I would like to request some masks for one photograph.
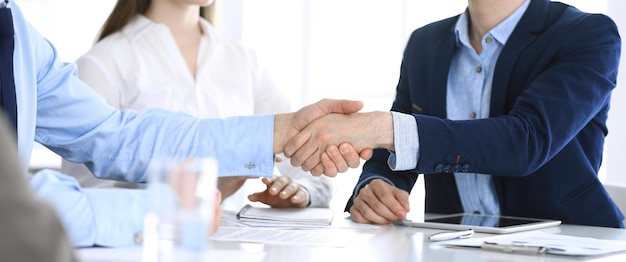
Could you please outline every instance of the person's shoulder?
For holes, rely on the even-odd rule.
[[[430,23],[414,30],[411,35],[411,38],[420,37],[427,37],[431,39],[442,36],[446,35],[446,36],[453,32],[454,27],[459,18],[460,14],[455,16],[451,17]]]
[[[572,25],[576,23],[585,22],[594,22],[612,26],[616,24],[615,23],[612,18],[604,14],[598,13],[591,13],[582,11],[575,7],[564,3],[558,2],[550,2],[548,17],[552,18],[553,22],[558,23],[556,22],[566,23]]]
[[[558,32],[570,32],[570,30],[579,31],[587,31],[591,30],[595,31],[599,30],[605,32],[613,31],[617,34],[617,26],[613,19],[604,14],[584,12],[573,6],[558,2],[550,2],[548,13],[548,19],[546,27]]]
[[[91,48],[77,59],[76,63],[86,60],[97,60],[102,61],[109,60],[113,61],[119,57],[125,57],[131,47],[132,46],[127,38],[120,32],[116,32],[100,40],[93,44]]]
[[[134,49],[139,48],[136,44],[138,38],[140,38],[150,26],[149,21],[139,16],[137,16],[121,29],[95,42],[87,52],[78,59],[83,60],[87,58],[102,60],[113,60],[121,58],[127,59],[134,51]]]

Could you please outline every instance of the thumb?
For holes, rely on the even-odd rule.
[[[404,191],[398,195],[397,198],[398,201],[408,214],[409,211],[410,213],[410,206],[408,197],[408,193],[407,195]],[[399,188],[398,190],[400,190]]]
[[[319,118],[331,113],[341,113],[346,114],[353,113],[357,112],[362,109],[363,105],[362,101],[345,100],[323,99],[316,103],[307,106],[298,111],[295,116],[294,122],[294,126],[297,130],[301,130],[305,128],[309,123]]]

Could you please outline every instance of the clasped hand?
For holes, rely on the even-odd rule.
[[[372,157],[372,148],[385,148],[393,150],[393,126],[390,112],[380,112],[356,113],[363,107],[363,103],[358,101],[325,99],[313,104],[309,105],[294,113],[276,115],[275,120],[274,145],[274,153],[283,152],[290,160],[292,165],[311,172],[314,176],[324,175],[334,177],[339,172],[344,172],[349,168],[355,168],[359,166],[361,158],[367,160]]]

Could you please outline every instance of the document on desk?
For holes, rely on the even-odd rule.
[[[265,228],[239,227],[220,227],[218,231],[210,239],[220,241],[230,241],[271,244],[290,245],[318,246],[345,247],[358,244],[369,239],[374,236],[374,232],[370,231],[365,232],[346,229],[306,229],[296,230]]]
[[[553,234],[536,231],[531,232],[517,233],[490,237],[455,240],[442,243],[442,245],[449,247],[468,247],[486,249],[512,253],[523,253],[528,254],[530,250],[537,254],[542,253],[571,256],[594,256],[626,251],[626,241],[609,240]]]
[[[260,207],[252,206],[248,204],[241,209],[236,215],[239,222],[245,225],[257,227],[318,227],[331,225],[334,213],[332,209],[328,208],[282,208]]]

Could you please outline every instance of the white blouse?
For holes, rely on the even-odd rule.
[[[85,54],[76,61],[79,78],[85,82],[105,98],[108,103],[120,109],[132,109],[140,111],[150,107],[160,107],[176,111],[181,111],[203,118],[221,118],[230,116],[290,112],[289,102],[267,72],[259,64],[253,51],[243,46],[212,27],[208,21],[202,19],[201,24],[204,34],[200,43],[197,61],[197,75],[193,77],[167,26],[155,23],[144,16],[138,14],[126,27],[98,42]],[[330,179],[326,177],[314,177],[298,168],[291,167],[288,160],[275,164],[281,174],[290,176],[297,182],[308,189],[311,197],[311,206],[328,206],[333,192]],[[83,187],[129,186],[123,183],[95,178],[85,166],[64,161],[62,165],[63,172],[75,176]],[[243,188],[227,199],[223,205],[224,209],[235,210],[244,203],[245,193],[250,193]],[[256,180],[250,182],[263,184]]]

